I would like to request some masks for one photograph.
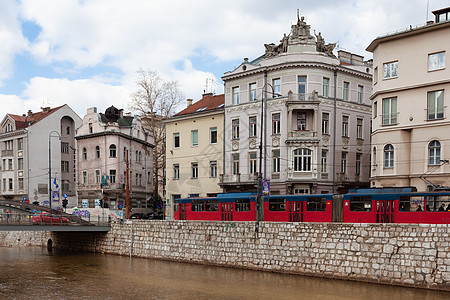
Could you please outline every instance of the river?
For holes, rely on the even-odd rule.
[[[46,248],[35,247],[7,248],[0,248],[0,299],[259,299],[342,299],[349,300],[354,299],[375,300],[412,299],[428,300],[450,299],[450,293],[364,283],[255,271],[145,259],[102,254],[78,253],[55,250],[49,253]]]

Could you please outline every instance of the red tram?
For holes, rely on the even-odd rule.
[[[334,222],[357,223],[411,223],[450,224],[450,192],[415,192],[413,188],[376,188],[374,189],[360,189],[350,190],[348,194],[341,195],[323,194],[313,195],[309,194],[297,195],[274,195],[264,197],[264,221],[285,222]],[[241,221],[255,221],[256,193],[230,193],[228,194],[220,194],[216,197],[176,199],[174,208],[176,220]]]

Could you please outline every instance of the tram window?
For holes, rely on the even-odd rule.
[[[307,198],[307,211],[326,211],[326,199],[323,197],[309,197],[311,198]]]
[[[199,212],[204,211],[204,201],[202,200],[192,200],[192,204],[191,208],[193,212]]]
[[[205,211],[209,211],[210,212],[215,211],[219,211],[219,204],[218,200],[206,200],[205,203]]]
[[[441,196],[427,196],[426,203],[426,209],[427,211],[438,212],[447,211],[450,206],[450,196],[445,196],[447,195]]]
[[[269,211],[286,211],[285,198],[269,198]]]
[[[402,212],[402,211],[409,212],[414,212],[418,211],[419,212],[424,210],[424,196],[400,196],[399,201],[399,211]]]
[[[174,203],[174,212],[177,212],[178,210],[178,203]]]
[[[236,199],[235,202],[235,209],[237,212],[250,211],[250,199]]]
[[[350,197],[350,211],[369,212],[372,210],[372,200],[371,196],[353,196],[355,197]]]

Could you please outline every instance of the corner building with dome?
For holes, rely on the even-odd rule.
[[[279,43],[264,44],[265,53],[256,59],[250,60],[246,58],[237,68],[224,74],[222,78],[225,84],[224,159],[224,169],[219,182],[225,192],[236,192],[255,191],[258,184],[258,176],[270,181],[270,194],[296,194],[309,193],[313,194],[346,192],[348,188],[369,186],[370,150],[370,131],[371,109],[370,96],[372,92],[372,68],[371,61],[365,62],[362,56],[335,49],[336,44],[326,43],[321,33],[311,29],[302,17],[297,16],[297,23],[291,26],[290,34],[284,34]]]

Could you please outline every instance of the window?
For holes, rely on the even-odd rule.
[[[101,171],[99,170],[95,170],[95,182],[96,184],[100,184],[101,182]]]
[[[192,205],[191,203],[192,211],[195,212],[200,212],[204,211],[204,200],[192,200]],[[193,198],[192,196],[191,198]]]
[[[306,88],[306,76],[298,76],[298,93],[299,94],[301,100],[305,100]]]
[[[191,169],[192,173],[191,174],[193,179],[197,179],[198,177],[198,163],[196,162],[192,163],[191,164]]]
[[[13,150],[13,141],[11,140],[7,141],[5,141],[5,150]]]
[[[373,160],[372,162],[373,168],[375,171],[377,164],[377,154],[376,147],[373,147]]]
[[[257,156],[256,152],[250,152],[249,155],[249,174],[256,174],[257,170]]]
[[[180,175],[179,164],[173,164],[173,179],[179,179],[180,177]]]
[[[6,191],[6,178],[3,178],[3,191]]]
[[[398,77],[398,62],[390,62],[392,63],[387,63],[383,64],[383,79],[395,78]]]
[[[205,200],[205,211],[219,211],[219,204],[218,200]]]
[[[347,116],[343,116],[342,119],[342,136],[344,137],[348,137],[348,127],[349,117]]]
[[[98,146],[96,146],[96,157],[97,159],[100,158],[100,147]]]
[[[329,78],[323,78],[323,88],[322,93],[323,97],[329,97]]]
[[[297,149],[293,151],[294,161],[294,171],[311,171],[312,151],[308,149],[304,148],[300,148],[302,149]]]
[[[378,67],[375,67],[374,71],[374,75],[373,80],[375,85],[378,81]]]
[[[328,151],[326,150],[322,150],[321,157],[321,172],[323,173],[327,173],[327,161]]]
[[[441,119],[444,117],[444,90],[438,90],[440,91],[436,91],[428,92],[428,120],[432,120]]]
[[[352,211],[366,212],[370,212],[372,209],[372,204],[371,206],[372,201],[372,197],[370,196],[353,196],[351,197],[350,198],[350,206],[349,210]]]
[[[239,154],[232,154],[232,174],[235,175],[239,174]]]
[[[93,127],[92,123],[88,123],[89,133],[93,133]]]
[[[384,167],[387,168],[393,168],[394,162],[394,147],[390,144],[389,144],[384,147]]]
[[[24,178],[18,178],[18,190],[23,190],[24,188]]]
[[[359,118],[357,118],[357,122],[356,127],[357,137],[358,139],[362,139],[363,137],[363,119]]]
[[[363,100],[364,91],[364,87],[362,85],[358,85],[358,91],[357,89],[358,95],[358,103],[361,104],[362,104],[364,99]]]
[[[438,52],[440,53],[429,54],[428,57],[428,71],[431,71],[443,69],[445,68],[445,52]]]
[[[123,149],[123,159],[126,163],[127,159],[127,149],[125,146]]]
[[[8,170],[13,170],[13,160],[12,159],[8,159]]]
[[[239,119],[236,119],[232,120],[232,138],[235,139],[239,139]]]
[[[250,101],[255,101],[257,100],[256,95],[256,91],[257,87],[256,83],[253,83],[249,84],[249,97]]]
[[[23,158],[18,158],[18,170],[23,170]]]
[[[210,128],[210,143],[212,144],[216,144],[217,142],[217,127],[212,127],[214,128]]]
[[[400,196],[399,199],[399,211],[402,212],[406,211],[407,212],[422,212],[424,209],[424,196]]]
[[[361,172],[361,153],[356,153],[356,174],[360,174]]]
[[[382,124],[385,125],[389,125],[396,124],[397,122],[397,100],[396,96],[391,98],[386,98],[381,101],[383,101],[382,106],[383,104],[383,117]]]
[[[233,87],[232,90],[232,101],[234,105],[240,104],[239,103],[239,87]]]
[[[87,149],[85,148],[83,148],[82,152],[82,156],[83,160],[87,160]]]
[[[322,197],[311,197],[307,198],[307,211],[326,211],[326,198]]]
[[[375,119],[377,116],[377,102],[376,100],[373,104],[373,118]]]
[[[275,78],[277,79],[273,79],[273,89],[274,95],[273,93],[273,98],[280,96],[281,96],[281,79],[279,78]]]
[[[284,198],[269,198],[269,211],[284,211],[286,210],[286,206],[285,203],[286,199]]]
[[[210,177],[212,178],[216,178],[217,176],[217,161],[210,161]]]
[[[67,180],[62,180],[62,182],[61,187],[63,192],[68,192],[69,190],[69,181]]]
[[[135,160],[137,163],[141,161],[141,151],[136,150],[135,153]]]
[[[23,138],[20,138],[17,140],[18,144],[18,150],[23,150]]]
[[[306,113],[304,112],[298,112],[297,115],[297,130],[306,130]]]
[[[438,165],[440,164],[441,146],[440,142],[436,140],[430,142],[428,147],[429,149],[429,165]]]
[[[349,82],[343,82],[343,100],[348,101],[349,99]]]
[[[137,186],[141,186],[142,184],[142,174],[140,174],[136,173],[135,178],[135,185]]]
[[[341,173],[344,173],[344,175],[347,171],[347,152],[342,152],[341,157]]]
[[[180,146],[180,135],[179,133],[175,133],[173,134],[174,140],[174,148],[179,148]]]
[[[117,155],[116,149],[116,145],[112,144],[111,144],[109,148],[110,152],[110,157],[115,158]]]
[[[70,126],[67,126],[66,129],[66,134],[69,135],[70,135],[71,131],[71,130]]]
[[[61,161],[61,172],[65,172],[65,173],[69,172],[69,161]]]
[[[280,119],[280,113],[277,113],[272,115],[272,133],[273,135],[280,134],[281,128],[280,129],[281,124]]]
[[[274,150],[272,151],[273,165],[273,170],[271,170],[275,173],[280,173],[280,150]]]
[[[250,211],[250,199],[235,199],[235,209],[237,212]]]
[[[116,183],[116,170],[110,170],[110,182],[111,184]]]
[[[12,191],[13,189],[13,179],[11,178],[9,178],[9,190]]]
[[[87,183],[87,171],[83,171],[82,174],[82,182],[85,186]]]
[[[256,116],[253,116],[249,117],[249,136],[251,137],[255,137],[257,135],[257,131]]]
[[[191,131],[192,139],[192,145],[193,147],[198,146],[198,130],[193,130]]]
[[[69,152],[69,143],[61,142],[61,153],[68,154]]]
[[[329,113],[322,113],[322,134],[329,134]]]
[[[445,195],[435,196],[428,195],[426,201],[426,210],[429,211],[441,211],[439,212],[447,211],[448,205],[449,202],[450,204],[450,197]]]

